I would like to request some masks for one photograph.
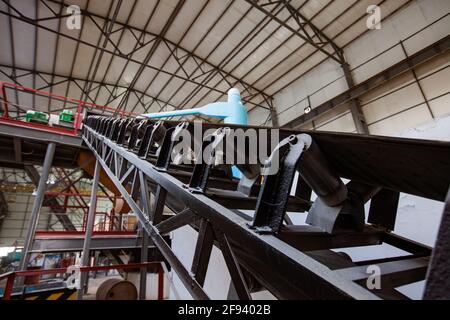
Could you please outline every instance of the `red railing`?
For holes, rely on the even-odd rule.
[[[89,206],[84,199],[86,198],[90,198],[91,194],[85,194],[74,192],[48,191],[44,193],[47,196],[57,197],[59,196],[64,198],[63,204],[53,205],[48,205],[48,207],[55,209],[83,209],[83,219],[81,227],[82,230],[85,230],[86,226]],[[113,221],[117,218],[114,211],[115,204],[117,199],[121,198],[120,196],[110,195],[97,195],[97,198],[108,199],[112,200],[113,205],[112,209],[106,212],[98,211],[95,212],[95,216],[102,216],[102,219],[94,225],[94,230],[100,231],[113,230],[114,226]],[[70,205],[69,203],[69,198],[72,198],[77,203]]]
[[[66,236],[73,237],[80,237],[85,235],[85,231],[36,231],[35,236],[36,238],[43,237],[56,237],[54,238],[63,237],[68,237]],[[109,236],[113,237],[124,236],[136,236],[137,232],[135,231],[128,231],[124,230],[126,231],[93,231],[92,235],[93,237],[98,236]]]
[[[138,269],[155,265],[158,265],[158,300],[164,300],[164,269],[162,266],[161,262],[148,262],[146,263],[133,263],[117,265],[105,266],[98,266],[80,267],[80,272],[100,271],[111,270],[119,270]],[[67,272],[67,268],[54,268],[56,269],[34,270],[16,271],[10,272],[0,275],[0,280],[7,279],[6,287],[5,287],[3,295],[2,300],[10,300],[12,291],[14,286],[14,282],[16,278],[20,277],[33,276],[37,276],[53,274],[61,274]]]
[[[122,110],[118,110],[112,107],[104,106],[89,102],[63,96],[7,82],[0,82],[1,103],[3,107],[1,111],[0,122],[1,122],[13,125],[25,126],[45,131],[48,131],[68,135],[76,135],[81,128],[83,117],[85,113],[85,110],[96,110],[102,113],[107,113],[124,117],[134,117],[136,114]],[[17,108],[13,112],[17,114],[26,112],[28,110],[34,110],[33,106],[20,106],[9,101],[7,94],[6,89],[16,90],[17,92],[26,93],[41,97],[47,97],[50,101],[55,100],[60,102],[64,102],[64,106],[68,103],[73,106],[63,109],[76,109],[74,116],[74,121],[73,128],[62,128],[49,125],[28,122],[17,120],[18,116],[14,118],[10,115],[12,112],[11,108]]]

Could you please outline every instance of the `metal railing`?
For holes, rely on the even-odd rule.
[[[158,300],[164,300],[164,268],[161,262],[147,262],[145,263],[133,263],[116,265],[104,266],[99,266],[79,267],[80,273],[87,272],[95,271],[118,270],[124,270],[148,268],[148,267],[158,265]],[[53,268],[55,269],[33,270],[18,271],[8,272],[0,275],[0,281],[6,279],[6,284],[3,295],[2,300],[10,300],[11,298],[14,286],[15,280],[20,277],[35,276],[58,274],[63,274],[68,272],[68,268]]]
[[[67,97],[7,82],[0,82],[0,122],[14,125],[25,126],[45,131],[74,136],[78,135],[79,130],[82,128],[82,123],[87,111],[91,111],[102,114],[109,115],[114,115],[124,117],[136,116],[136,114],[128,112],[122,110],[118,111],[115,108],[96,104],[85,101]],[[50,114],[65,110],[73,110],[74,120],[73,125],[69,127],[62,127],[56,126],[52,123],[45,124],[41,123],[29,122],[23,121],[28,110],[41,111]],[[19,95],[28,95],[32,100],[32,106],[19,104]],[[36,100],[37,96],[47,102],[47,111],[42,110],[46,107],[36,108]],[[15,94],[14,103],[8,96],[8,90]],[[63,106],[58,109],[55,105],[59,105]],[[49,108],[51,104],[54,108]]]

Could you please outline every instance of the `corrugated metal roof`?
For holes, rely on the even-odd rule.
[[[72,97],[139,113],[178,108],[191,108],[218,100],[223,100],[228,89],[234,86],[242,91],[243,98],[249,108],[261,107],[266,109],[271,97],[315,66],[329,59],[335,59],[339,64],[338,52],[366,31],[367,5],[379,4],[385,16],[411,1],[405,0],[388,1],[384,0],[294,0],[290,1],[216,0],[109,0],[105,1],[85,0],[29,0],[15,1],[1,0],[0,5],[1,48],[0,53],[0,79]],[[66,27],[68,5],[78,5],[82,13],[81,30],[71,30]],[[36,99],[36,109],[51,109],[50,103]],[[22,101],[11,101],[24,105]]]

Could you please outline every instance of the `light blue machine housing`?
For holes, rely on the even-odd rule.
[[[177,116],[196,115],[202,115],[207,117],[224,119],[224,123],[229,124],[248,125],[247,109],[242,103],[239,90],[235,88],[233,88],[228,91],[228,102],[219,102],[208,104],[202,107],[190,109],[168,111],[164,112],[143,114],[140,116],[154,119],[165,118]]]
[[[223,119],[225,124],[231,124],[248,125],[248,112],[246,108],[242,103],[239,89],[233,88],[228,91],[228,102],[217,102],[208,104],[202,107],[196,108],[155,113],[143,114],[140,116],[154,119],[165,118],[177,116],[194,115],[202,115],[207,117]],[[242,173],[234,165],[232,168],[233,176],[237,178],[242,178]]]

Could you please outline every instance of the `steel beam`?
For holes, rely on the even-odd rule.
[[[81,266],[90,266],[90,255],[91,241],[95,220],[95,215],[97,204],[97,193],[98,189],[101,166],[98,161],[96,161],[93,179],[89,207],[86,229],[85,237],[81,259]],[[88,274],[82,272],[80,282],[82,287],[78,291],[78,299],[82,299],[84,283],[88,278]]]
[[[16,162],[22,162],[22,142],[20,138],[13,138],[14,146],[14,155]]]
[[[1,190],[0,192],[0,230],[1,232],[2,225],[5,218],[7,217],[8,213],[8,205],[3,192]]]
[[[76,228],[68,216],[67,217],[66,211],[55,196],[51,196],[45,195],[43,203],[44,206],[49,206],[51,211],[52,211],[65,230],[70,231],[76,231]],[[37,170],[34,166],[30,165],[25,165],[24,170],[35,185],[38,186],[39,182],[41,178]]]
[[[349,101],[350,106],[350,110],[355,126],[357,132],[363,134],[369,134],[368,126],[363,113],[360,100],[358,98],[354,98]],[[346,62],[341,65],[348,88],[353,88],[355,85],[351,70],[349,65]]]
[[[140,206],[144,213],[148,216],[150,212],[150,195],[148,189],[148,185],[146,179],[141,171],[138,174],[140,194]],[[147,232],[144,227],[140,223],[142,237],[141,258],[141,263],[145,263],[148,262],[148,256],[149,236]],[[140,273],[140,283],[139,296],[140,300],[146,300],[147,284],[147,268],[141,268]],[[119,172],[116,170],[116,174]]]
[[[149,237],[147,233],[144,228],[141,228],[142,235],[141,256],[141,263],[145,263],[148,262],[148,255]],[[147,286],[147,268],[141,268],[140,273],[140,280],[139,295],[139,299],[141,300],[145,300],[146,298]]]
[[[288,12],[298,25],[299,30],[295,29],[285,21],[278,18],[276,14],[272,14],[267,10],[264,7],[268,5],[273,5],[278,2],[266,2],[266,3],[254,0],[245,0],[250,4],[279,24],[290,31],[294,34],[299,37],[307,43],[313,46],[319,51],[323,53],[328,57],[340,64],[343,70],[346,82],[349,88],[354,87],[354,80],[349,66],[345,58],[343,50],[330,38],[321,30],[314,25],[311,20],[307,19],[300,11],[299,9],[296,9],[291,5],[289,0],[284,0],[280,1],[284,9]],[[358,133],[369,134],[369,131],[363,113],[361,109],[361,105],[358,99],[352,99],[350,102],[350,110]],[[274,126],[278,126],[278,122],[276,116],[276,111],[271,109],[271,118],[276,121]]]
[[[347,282],[332,272],[325,266],[292,247],[288,246],[282,241],[271,235],[261,235],[246,227],[247,221],[235,213],[203,195],[190,192],[181,182],[167,173],[159,171],[149,163],[85,126],[84,140],[94,153],[106,172],[121,192],[123,196],[143,223],[154,243],[166,258],[192,293],[196,293],[197,283],[188,276],[172,255],[172,251],[162,242],[158,231],[142,213],[138,206],[102,158],[102,148],[107,148],[134,165],[150,179],[157,182],[168,194],[176,194],[177,199],[189,205],[196,214],[207,219],[227,236],[236,256],[246,269],[259,275],[258,280],[273,293],[282,298],[316,298],[331,297],[369,299],[377,299],[377,297],[355,283]],[[304,283],[304,279],[309,279],[310,285]],[[262,275],[261,270],[267,270],[266,274]],[[242,246],[244,242],[252,245]],[[282,275],[277,271],[284,270]],[[93,147],[94,143],[100,150]],[[266,266],[270,266],[271,272]],[[196,284],[194,288],[190,286]]]
[[[446,200],[438,235],[432,257],[431,263],[427,277],[424,295],[424,299],[435,300],[437,299],[442,300],[450,300],[450,218],[450,189],[449,191]]]
[[[0,135],[11,136],[20,139],[25,139],[38,141],[46,143],[56,143],[76,147],[82,147],[82,140],[80,137],[61,134],[53,132],[49,132],[28,127],[24,123],[24,125],[7,124],[0,121]]]
[[[283,125],[284,127],[291,128],[297,128],[311,122],[320,116],[352,100],[357,98],[370,91],[404,73],[412,70],[418,66],[448,51],[450,47],[450,35],[412,55],[379,73],[365,81],[354,86],[324,103],[314,108],[310,112],[292,120]]]
[[[279,2],[266,1],[265,3],[257,0],[244,0],[277,23],[296,35],[303,40],[327,56],[340,64],[344,62],[342,51],[332,41],[332,40],[325,35],[308,19],[290,4],[288,0],[281,0],[282,5],[297,23],[300,29],[301,30],[296,29],[265,8],[268,5],[274,5]],[[331,46],[328,50],[324,48],[327,45]]]
[[[45,158],[43,165],[42,174],[39,180],[39,183],[37,188],[37,192],[33,206],[30,219],[30,223],[25,240],[24,247],[22,255],[19,266],[20,271],[26,270],[29,260],[29,252],[32,247],[32,245],[37,226],[38,225],[40,212],[44,198],[47,182],[49,175],[55,151],[56,145],[55,143],[49,143],[47,147]]]
[[[38,233],[35,238],[31,252],[38,252],[42,253],[49,252],[53,253],[82,251],[84,244],[84,234],[78,234],[67,233],[67,235],[50,235],[52,234],[42,235]],[[91,239],[90,250],[112,250],[135,249],[141,248],[142,244],[142,237],[135,235],[122,235],[114,233],[110,235],[105,234],[103,235],[94,233]],[[148,248],[155,248],[151,244]]]

